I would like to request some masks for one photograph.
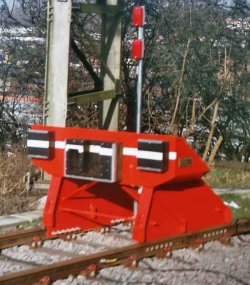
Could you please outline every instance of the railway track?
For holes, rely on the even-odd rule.
[[[79,232],[59,235],[51,239],[46,239],[44,230],[42,228],[26,231],[20,231],[2,236],[0,238],[0,249],[1,247],[0,263],[13,264],[13,271],[10,269],[0,275],[0,284],[49,284],[56,280],[66,278],[70,275],[93,275],[103,268],[111,267],[119,265],[129,266],[134,267],[140,259],[156,256],[158,257],[171,256],[172,252],[179,249],[192,247],[201,247],[206,243],[217,240],[223,243],[227,242],[234,236],[250,233],[250,219],[241,219],[230,225],[222,227],[217,227],[185,235],[168,238],[141,244],[136,243],[131,240],[131,235],[129,225],[119,225],[109,228],[104,228],[103,233],[99,231]]]
[[[40,239],[45,239],[46,237],[46,233],[44,228],[40,227],[36,228],[31,229],[15,231],[0,235],[0,250],[4,249],[9,247],[16,246],[31,242],[35,239],[37,238]]]

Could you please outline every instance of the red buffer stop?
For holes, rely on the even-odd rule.
[[[182,234],[215,226],[229,224],[232,219],[231,211],[207,185],[201,178],[210,170],[196,153],[187,144],[183,138],[172,136],[135,133],[73,128],[65,128],[42,126],[34,126],[28,135],[28,154],[33,163],[48,173],[52,175],[48,196],[43,216],[43,222],[49,237],[59,232],[80,229],[90,229],[105,225],[110,225],[121,220],[133,222],[133,240],[140,242],[154,240],[169,236]],[[132,208],[135,200],[139,205],[135,214]]]

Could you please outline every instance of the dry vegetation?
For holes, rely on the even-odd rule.
[[[211,187],[216,188],[250,188],[250,163],[234,162],[220,162],[211,167],[211,171],[205,178],[206,181]]]
[[[1,152],[0,155],[0,215],[22,212],[34,209],[35,206],[34,201],[38,200],[38,195],[32,192],[26,191],[25,186],[24,177],[28,171],[33,170],[25,152],[22,148],[17,146],[12,153]]]

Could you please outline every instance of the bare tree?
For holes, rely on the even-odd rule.
[[[44,18],[36,18],[35,24],[33,18],[45,12],[39,5],[37,1],[29,1],[36,2],[35,6],[33,2],[27,7],[27,1],[12,1],[12,2],[1,0],[0,3],[2,8],[1,21],[1,30],[0,34],[1,40],[1,50],[2,60],[0,64],[0,79],[1,84],[0,89],[0,142],[2,146],[8,145],[18,141],[23,138],[29,125],[35,122],[41,122],[43,85],[44,72],[45,46]]]

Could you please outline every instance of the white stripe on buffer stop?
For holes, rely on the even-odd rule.
[[[156,160],[160,161],[163,160],[163,153],[156,152],[150,151],[145,151],[139,150],[135,148],[124,147],[123,150],[123,155],[130,156],[136,156],[137,158],[144,159]],[[176,160],[177,158],[177,153],[175,152],[169,152],[168,155],[168,159],[171,160]]]
[[[138,150],[137,154],[137,158],[142,159],[156,160],[161,161],[163,160],[163,153],[161,152],[146,151]]]
[[[89,145],[89,152],[92,153],[97,153],[101,155],[108,156],[112,156],[113,154],[113,149],[111,148],[105,148],[98,145]],[[83,153],[85,150],[85,149],[84,145],[68,144],[67,143],[65,149],[66,151],[71,150],[78,150],[79,153]],[[58,145],[57,143],[56,145]],[[86,149],[88,149],[87,147]]]
[[[49,148],[49,141],[39,140],[28,140],[27,143],[27,147],[36,148]]]
[[[112,156],[113,154],[113,149],[111,148],[105,148],[98,145],[90,145],[89,148],[89,152],[92,153],[99,153],[101,155],[108,156]]]
[[[65,141],[55,141],[55,148],[58,149],[64,149],[66,144]]]
[[[169,152],[168,155],[168,159],[171,160],[176,160],[177,158],[177,152]]]
[[[157,160],[159,161],[163,160],[163,153],[151,151],[146,151],[138,150],[137,148],[125,147],[123,149],[123,155],[128,156],[134,156],[138,158],[145,159]],[[113,149],[111,148],[104,148],[100,146],[96,145],[90,145],[89,147],[89,151],[94,153],[98,153],[101,155],[113,156]],[[55,148],[58,149],[62,149],[66,148],[66,150],[71,149],[79,149],[79,152],[82,152],[82,147],[84,146],[78,145],[68,144],[67,147],[65,142],[63,141],[55,141]],[[33,140],[28,140],[27,145],[28,147],[47,148],[49,147],[49,142],[47,141]],[[168,159],[171,160],[176,160],[177,158],[177,152],[169,152],[168,155]]]
[[[89,147],[89,151],[92,153],[100,153],[98,154],[103,155],[112,156],[113,154],[113,150],[110,148],[104,148],[100,146],[96,145],[90,145]],[[66,143],[63,141],[56,141],[55,144],[55,148],[58,149],[64,149],[66,146]],[[71,149],[77,149],[79,148],[75,148],[71,147],[72,146],[81,147],[84,147],[80,145],[67,144],[67,146],[70,146],[70,147],[67,147],[66,150]]]

